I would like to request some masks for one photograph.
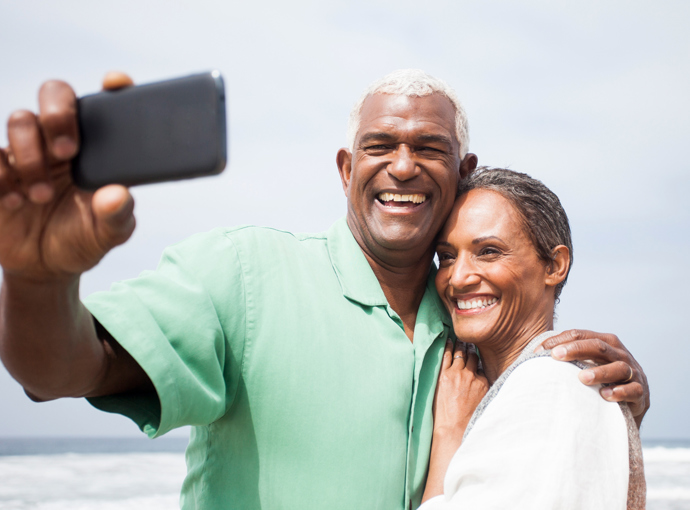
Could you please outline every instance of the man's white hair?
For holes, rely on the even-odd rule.
[[[464,158],[468,151],[469,139],[469,131],[466,113],[455,92],[446,82],[417,69],[402,69],[394,71],[371,84],[364,92],[350,113],[347,134],[348,147],[353,153],[356,135],[360,127],[362,106],[368,96],[376,94],[382,94],[403,95],[409,97],[424,97],[436,93],[445,96],[452,104],[455,110],[455,133],[460,146],[460,157]]]

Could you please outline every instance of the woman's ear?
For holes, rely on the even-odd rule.
[[[547,286],[555,286],[562,282],[567,276],[570,263],[570,256],[568,248],[563,245],[558,245],[552,250],[551,257],[551,261],[547,266],[547,272],[545,282]]]

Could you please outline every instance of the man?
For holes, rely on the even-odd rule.
[[[216,229],[167,249],[158,269],[89,299],[85,308],[78,299],[78,275],[96,264],[114,246],[125,241],[134,229],[133,200],[125,188],[109,185],[92,195],[75,189],[68,176],[69,162],[78,149],[74,92],[63,82],[49,82],[40,89],[40,115],[16,111],[8,125],[9,148],[3,151],[0,179],[0,259],[4,272],[1,303],[0,352],[6,367],[36,401],[68,396],[87,396],[97,408],[129,415],[151,438],[186,424],[194,425],[187,454],[188,470],[181,497],[182,508],[411,508],[420,504],[427,469],[431,435],[431,406],[441,354],[452,328],[433,287],[432,242],[452,207],[458,180],[476,168],[477,156],[468,153],[465,115],[452,90],[442,82],[417,71],[399,71],[372,86],[352,113],[350,148],[338,151],[337,162],[348,204],[347,217],[320,235],[298,235],[262,228]],[[587,372],[589,384],[623,381],[607,398],[631,401],[640,420],[648,406],[645,376],[615,336],[572,331],[559,337],[565,348],[563,359],[596,358],[609,364]],[[130,84],[125,76],[109,76],[107,89]]]

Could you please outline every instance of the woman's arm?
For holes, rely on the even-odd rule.
[[[428,477],[422,502],[443,493],[443,482],[450,461],[460,446],[466,428],[477,406],[488,390],[488,381],[481,373],[477,373],[478,357],[473,353],[468,355],[459,341],[454,349],[453,342],[447,341],[444,353],[434,400],[434,424]]]

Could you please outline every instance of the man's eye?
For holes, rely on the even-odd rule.
[[[365,150],[368,151],[381,151],[390,150],[392,146],[383,144],[377,144],[379,145],[374,145],[366,147]]]
[[[416,153],[424,157],[429,157],[434,158],[445,154],[445,151],[435,147],[423,146],[424,147],[419,147],[415,149]]]

